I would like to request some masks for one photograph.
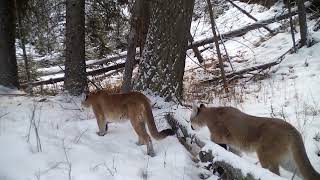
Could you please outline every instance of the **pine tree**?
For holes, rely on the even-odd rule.
[[[64,83],[65,89],[72,95],[80,95],[85,89],[87,85],[86,76],[85,53],[85,11],[84,13],[85,5],[85,0],[67,0],[66,17],[66,50],[65,73],[65,78]]]
[[[183,87],[183,79],[186,54],[188,43],[188,35],[190,32],[190,28],[194,4],[194,0],[155,0],[151,2],[151,15],[147,38],[143,53],[143,57],[139,67],[138,81],[135,88],[146,90],[149,89],[163,97],[168,101],[174,98],[181,98]]]
[[[15,87],[19,88],[16,55],[15,44],[15,24],[16,20],[15,13],[15,0],[0,0],[0,84],[11,88]]]

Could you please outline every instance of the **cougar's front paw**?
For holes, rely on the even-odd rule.
[[[103,136],[108,133],[106,132],[97,132],[95,133],[99,136]]]
[[[151,157],[155,157],[156,155],[154,151],[152,150],[151,150],[147,152],[147,156],[148,155]]]

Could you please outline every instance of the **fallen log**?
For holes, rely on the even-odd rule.
[[[113,55],[106,58],[101,59],[97,60],[90,60],[86,61],[86,68],[88,68],[92,67],[96,65],[100,65],[105,64],[119,60],[124,58],[128,55],[127,54],[126,52],[122,52],[117,55]],[[64,66],[53,66],[55,67],[47,68],[43,68],[38,70],[38,72],[42,74],[42,76],[51,75],[59,74],[64,72]],[[137,54],[139,52],[138,50]]]
[[[229,39],[234,37],[238,37],[243,35],[252,30],[264,27],[264,26],[281,20],[286,19],[290,17],[290,14],[288,13],[284,13],[286,14],[281,15],[265,20],[258,21],[252,24],[248,25],[236,30],[230,31],[226,33],[221,34],[222,40],[223,39]],[[197,41],[196,41],[189,45],[188,48],[190,49],[193,47],[197,47],[205,45],[214,42],[214,38],[212,37],[204,39]],[[293,11],[291,13],[292,17],[293,16],[299,13],[298,12],[297,10]],[[221,38],[219,37],[218,36],[218,40],[221,41]]]
[[[235,76],[243,75],[243,74],[253,71],[260,70],[264,70],[276,65],[280,64],[281,61],[274,61],[269,63],[268,63],[252,67],[248,68],[238,71],[237,71],[233,73],[226,74],[226,78],[233,78]],[[209,83],[221,80],[223,78],[219,77],[215,77],[213,78],[208,80],[200,81],[200,83]]]
[[[125,63],[120,63],[115,65],[106,67],[99,69],[90,71],[86,73],[88,77],[89,76],[93,76],[104,73],[114,70],[119,70],[117,69],[123,68],[125,67]],[[53,78],[46,80],[36,81],[31,83],[32,86],[36,86],[49,84],[53,84],[59,82],[64,81],[64,77],[61,77],[57,78]],[[20,87],[25,87],[29,84],[26,83],[24,83],[20,85],[22,86]],[[138,62],[137,60],[135,64],[138,64]]]
[[[232,73],[226,74],[226,78],[233,78],[236,76],[241,76],[246,73],[258,70],[263,70],[271,68],[273,66],[280,64],[284,58],[287,54],[292,52],[294,51],[294,47],[292,47],[274,61],[267,63],[244,69]],[[221,79],[220,75],[219,77],[215,77],[211,79],[208,80],[200,81],[200,83],[210,83],[215,82],[221,80]],[[297,48],[299,48],[301,47],[301,43],[298,42]]]

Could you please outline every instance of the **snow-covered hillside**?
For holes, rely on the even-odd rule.
[[[97,127],[94,115],[91,110],[81,108],[80,99],[61,94],[56,96],[45,96],[35,97],[0,95],[0,180],[23,180],[27,179],[64,180],[70,179],[77,180],[138,180],[142,179],[159,180],[167,179],[178,180],[191,180],[200,179],[198,174],[202,172],[191,159],[189,154],[174,136],[159,141],[153,140],[156,156],[152,158],[146,155],[146,146],[136,146],[137,137],[129,122],[119,124],[115,123],[110,124],[108,134],[102,137],[96,135]],[[198,82],[212,76],[207,70],[198,67],[190,50],[186,65],[185,86],[189,101],[198,100],[206,102],[211,106],[230,105],[236,107],[249,114],[260,116],[272,116],[284,119],[292,124],[302,133],[309,158],[316,170],[320,173],[320,94],[320,42],[308,48],[302,47],[297,54],[288,54],[280,65],[273,67],[262,80],[240,81],[231,88],[235,92],[230,96],[214,93],[214,87],[202,87]],[[267,31],[261,29],[252,31],[242,37],[238,37],[230,40],[225,43],[234,66],[236,70],[273,61],[292,46],[290,34],[287,29],[274,36],[267,36]],[[281,178],[271,174],[268,170],[257,168],[259,164],[255,154],[247,154],[241,159],[219,147],[214,145],[209,145],[204,148],[211,147],[218,158],[243,167],[244,173],[251,173],[257,178],[269,180]],[[176,112],[176,117],[185,123],[189,120],[190,110],[181,106],[165,103],[161,98],[148,95],[153,103],[157,105],[153,112],[160,129],[165,128],[164,114],[168,112]],[[231,7],[216,20],[221,32],[239,28],[253,22]],[[261,20],[280,13],[280,5],[272,7],[268,10],[258,5],[249,5],[238,2],[237,4],[250,12],[254,16]],[[195,40],[211,36],[210,25],[201,18],[193,22],[191,32],[196,35]],[[209,131],[204,128],[196,133],[204,140],[209,141]],[[0,87],[0,94],[21,94],[21,92],[13,91]],[[320,41],[320,32],[313,32],[310,28],[310,34],[316,41]],[[207,59],[212,59],[213,49],[201,53]],[[292,174],[281,169],[282,177],[291,179]],[[269,28],[279,28],[280,23],[269,24]],[[313,25],[314,21],[309,21],[309,28]],[[212,176],[209,180],[216,180],[217,176]],[[195,91],[202,95],[193,96]],[[112,79],[122,79],[118,75]],[[231,71],[230,67],[226,67],[227,71]]]

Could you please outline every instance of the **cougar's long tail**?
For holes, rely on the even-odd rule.
[[[158,139],[156,140],[162,139],[168,136],[174,135],[175,134],[173,130],[171,129],[167,129],[160,132],[158,131],[155,123],[154,118],[151,107],[149,101],[149,100],[146,96],[145,98],[146,100],[144,104],[144,109],[146,113],[146,122],[150,133],[153,138]]]
[[[299,132],[295,130],[294,132],[291,132],[295,135],[291,137],[294,139],[292,141],[291,148],[293,156],[293,158],[299,171],[305,180],[320,180],[320,175],[313,167],[310,162],[306,153],[306,152],[302,138]]]

